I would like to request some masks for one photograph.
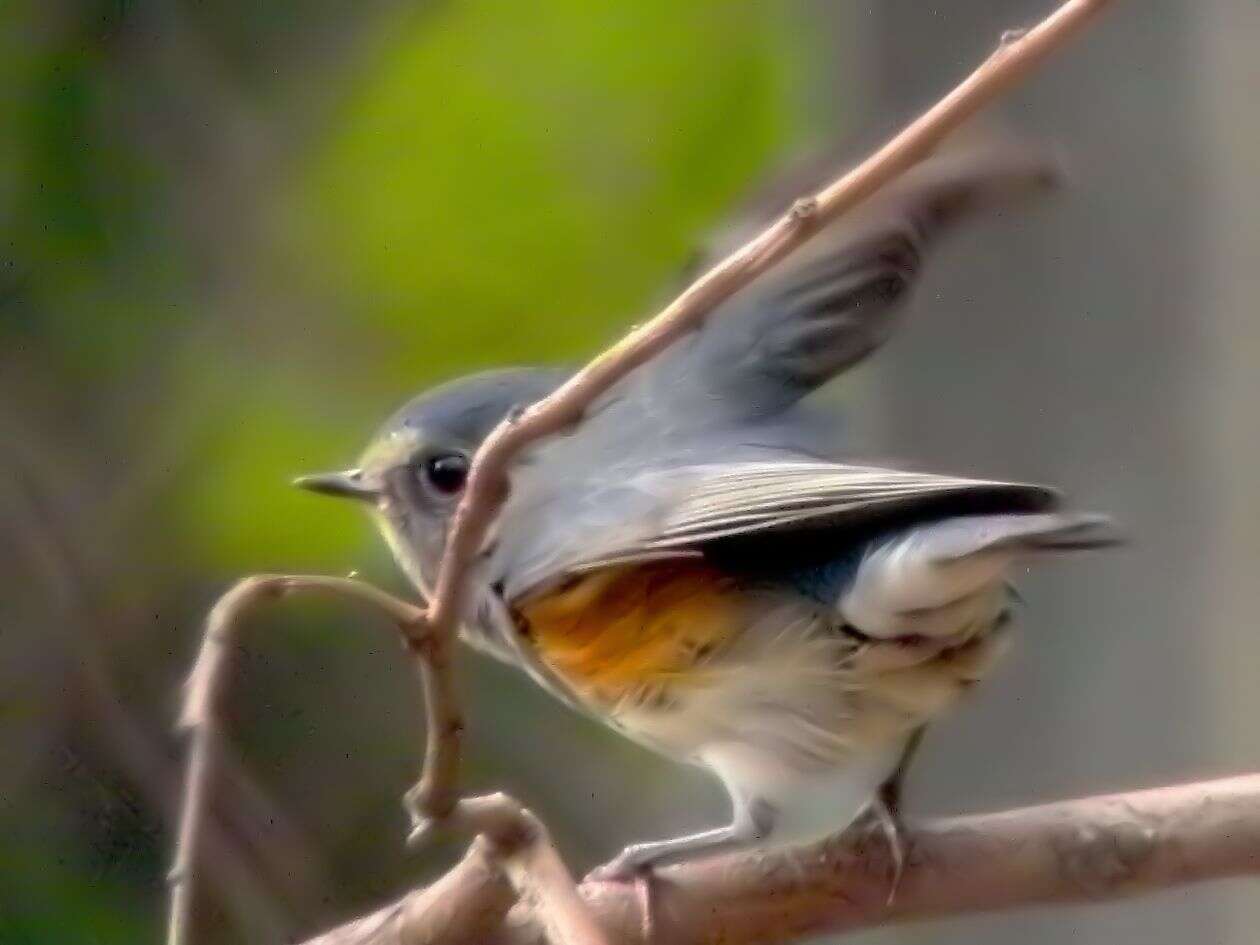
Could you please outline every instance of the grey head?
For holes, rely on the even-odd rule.
[[[548,395],[568,377],[568,371],[542,368],[517,368],[478,373],[449,382],[415,396],[384,423],[363,453],[356,467],[340,472],[304,476],[295,481],[297,486],[322,494],[356,499],[370,504],[385,537],[401,567],[424,594],[432,587],[445,543],[448,524],[461,496],[472,455],[493,429],[516,408],[526,406]]]

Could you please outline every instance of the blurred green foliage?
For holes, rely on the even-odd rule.
[[[350,461],[388,410],[428,382],[493,364],[582,359],[660,301],[706,228],[802,134],[803,28],[788,7],[714,0],[620,2],[473,0],[416,6],[295,0],[277,4],[13,0],[0,4],[0,364],[5,439],[30,481],[8,498],[43,508],[61,547],[44,562],[15,512],[4,537],[18,555],[3,605],[6,707],[0,721],[4,752],[23,760],[0,780],[0,943],[154,941],[159,934],[172,783],[145,784],[141,768],[119,756],[97,699],[115,700],[137,723],[166,771],[176,756],[165,730],[203,607],[228,579],[258,569],[368,569],[394,580],[360,515],[290,490],[292,474]],[[302,608],[276,618],[279,639],[246,663],[234,714],[249,761],[320,841],[339,881],[297,925],[393,887],[414,871],[396,849],[396,795],[415,765],[415,696],[385,637],[375,644]],[[535,718],[501,720],[515,694],[496,669],[478,668],[472,686],[489,705],[472,776],[484,780],[512,770],[528,783],[547,784],[556,758],[521,750]],[[128,816],[99,815],[92,785],[118,783],[132,800]],[[599,732],[568,721],[579,752],[604,742]],[[115,680],[104,697],[83,680]]]
[[[365,391],[388,402],[437,379],[484,366],[580,358],[614,337],[672,278],[703,232],[774,156],[793,129],[787,24],[770,14],[734,18],[727,3],[563,4],[482,3],[452,4],[429,16],[409,18],[351,88],[326,141],[319,142],[284,199],[281,236],[292,267],[305,270],[311,292],[339,299],[342,321],[335,333],[356,335],[365,376],[348,392],[311,389],[309,374],[278,385],[271,416],[246,405],[256,436],[233,438],[203,496],[259,494],[255,484],[287,477],[312,411],[323,415],[323,399]],[[222,561],[233,561],[280,525],[274,496],[237,509],[210,528]],[[286,559],[344,545],[344,533],[321,538],[307,533],[280,548]],[[306,499],[278,500],[296,514]],[[359,427],[355,449],[369,432]]]

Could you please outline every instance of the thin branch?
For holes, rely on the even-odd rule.
[[[181,723],[193,733],[175,860],[169,879],[171,890],[167,945],[186,945],[189,939],[195,871],[208,815],[207,791],[222,752],[216,707],[226,688],[227,657],[238,638],[245,617],[261,603],[297,592],[324,594],[349,600],[381,612],[395,624],[421,667],[428,713],[426,757],[457,758],[463,723],[448,664],[434,661],[424,609],[357,580],[322,576],[257,575],[240,582],[220,598],[210,612],[201,649],[188,681]],[[504,794],[454,799],[443,820],[447,826],[485,837],[475,847],[480,863],[487,852],[520,901],[536,903],[544,916],[547,939],[555,945],[606,945],[601,931],[588,914],[571,877],[541,824],[532,813]],[[353,935],[383,934],[416,910],[385,909],[357,923]],[[447,922],[453,921],[444,893],[413,904],[424,915],[436,908]],[[474,869],[469,857],[445,884],[467,882]],[[479,880],[474,885],[488,894],[502,884]],[[492,905],[482,902],[477,908],[484,913]]]
[[[538,919],[542,939],[554,945],[605,945],[607,939],[578,890],[568,869],[550,839],[543,825],[529,811],[521,811],[522,821],[528,832],[528,840],[503,859],[503,867],[519,898],[518,905],[529,909]]]
[[[220,760],[221,749],[216,707],[226,685],[225,665],[244,616],[260,603],[294,591],[310,591],[341,596],[384,612],[398,627],[405,639],[414,640],[425,616],[422,609],[368,585],[348,579],[319,576],[308,577],[261,575],[242,580],[222,597],[210,612],[200,652],[189,678],[180,724],[192,732],[181,810],[175,862],[169,874],[170,902],[167,945],[186,945],[189,939],[194,881],[209,816],[208,789]]]
[[[137,789],[169,825],[179,815],[173,803],[179,772],[124,705],[105,670],[100,640],[108,638],[112,616],[102,611],[93,589],[94,582],[80,544],[65,532],[65,524],[54,512],[28,450],[29,440],[15,437],[6,441],[8,476],[0,480],[0,502],[33,570],[43,584],[49,605],[58,611],[57,625],[71,678],[67,687],[72,701],[83,701],[77,710],[92,722],[87,731],[119,766],[130,784]],[[220,899],[238,920],[278,935],[292,926],[292,913],[278,906],[254,879],[245,851],[228,829],[210,820],[203,835],[203,866]],[[239,800],[240,777],[230,783],[234,800]],[[257,810],[244,819],[259,823]]]
[[[398,945],[420,943],[431,945],[483,945],[500,934],[512,906],[527,908],[533,918],[532,932],[553,945],[604,945],[608,941],[586,905],[543,825],[534,815],[503,794],[462,800],[451,817],[468,816],[480,832],[462,861],[431,886],[417,891],[382,909],[313,938],[305,945]]]
[[[311,939],[306,945],[420,945],[483,945],[494,936],[516,899],[516,894],[490,849],[488,841],[477,839],[461,861],[431,886],[416,891],[382,909]]]
[[[857,830],[819,845],[771,853],[751,853],[664,869],[655,878],[655,943],[742,945],[882,927],[924,919],[1055,903],[1107,901],[1206,880],[1260,874],[1260,774],[1058,803],[997,813],[923,822],[906,828],[906,865],[893,902],[888,901],[891,861],[880,831]],[[313,939],[305,945],[393,945],[422,942],[437,945],[465,941],[445,934],[444,912],[413,906],[434,900],[433,891],[441,887],[444,910],[475,915],[481,903],[500,904],[480,884],[455,882],[455,870],[428,890],[413,892],[389,909],[401,916],[386,936],[338,937],[358,922]],[[633,886],[615,883],[584,883],[578,890],[614,945],[641,945],[641,908]],[[547,939],[545,911],[538,904],[523,902],[514,907],[493,936],[483,932],[480,941],[503,945],[538,945]]]

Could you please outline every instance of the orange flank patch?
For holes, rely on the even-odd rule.
[[[671,562],[611,567],[576,578],[517,607],[517,612],[540,657],[571,685],[588,696],[614,701],[645,687],[700,678],[696,663],[729,639],[740,627],[738,593],[731,579],[703,562]]]

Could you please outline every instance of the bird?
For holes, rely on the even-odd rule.
[[[531,445],[512,463],[509,494],[472,564],[460,616],[460,636],[472,646],[521,669],[559,699],[658,753],[711,772],[730,797],[731,820],[698,833],[632,844],[592,875],[610,881],[641,876],[652,868],[731,850],[821,839],[873,813],[900,857],[900,781],[924,730],[992,670],[1010,640],[1015,571],[1033,560],[1115,544],[1116,532],[1106,516],[1067,510],[1059,491],[1042,485],[946,475],[861,462],[848,455],[838,417],[812,394],[874,352],[891,336],[937,238],[965,220],[1005,209],[1056,179],[1054,163],[1029,148],[991,148],[930,159],[723,302],[698,327],[599,396],[574,428]],[[387,420],[353,469],[304,477],[297,484],[317,492],[364,501],[401,569],[422,595],[431,596],[452,520],[478,447],[501,421],[557,389],[572,373],[562,367],[502,368],[457,379],[417,395]]]

